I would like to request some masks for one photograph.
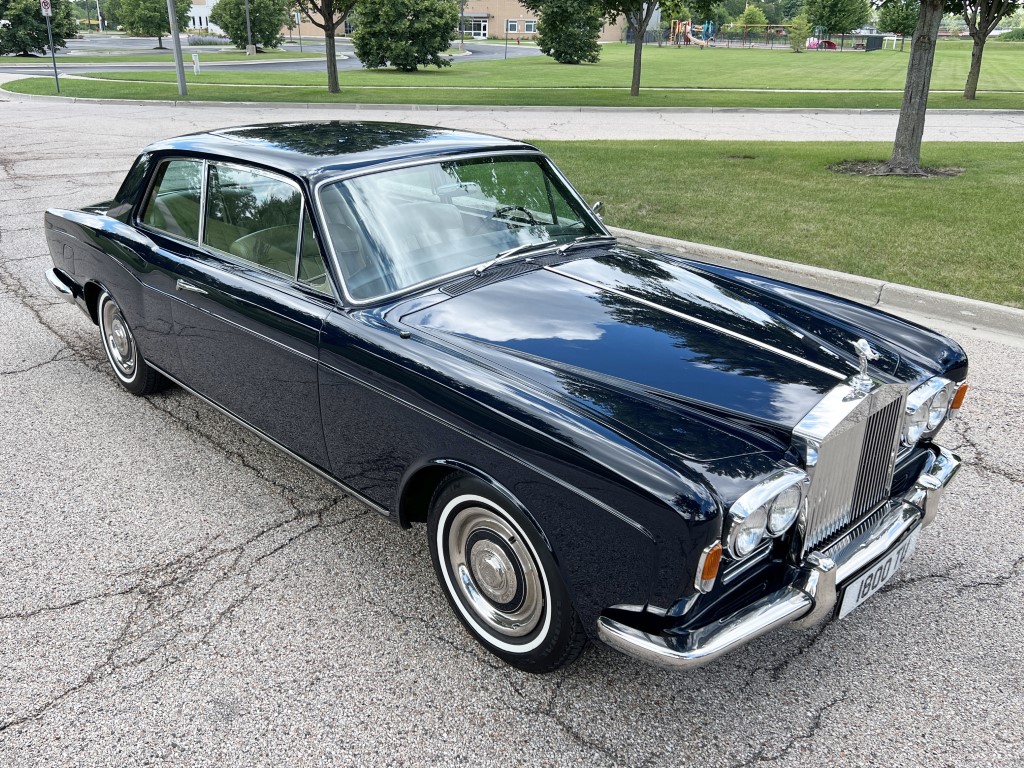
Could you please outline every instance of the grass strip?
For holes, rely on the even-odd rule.
[[[201,63],[218,62],[245,61],[251,63],[263,61],[290,59],[324,59],[324,54],[299,52],[269,50],[255,56],[247,56],[244,51],[228,52],[186,49],[184,53],[186,65],[191,68],[191,53],[199,53]],[[164,53],[136,54],[127,54],[115,52],[99,55],[58,55],[57,60],[58,66],[71,66],[79,64],[108,64],[115,66],[119,64],[132,63],[174,64],[173,52],[168,51]],[[36,64],[50,66],[51,62],[48,57],[34,56],[5,56],[0,59],[0,64]]]
[[[588,200],[603,200],[605,221],[610,225],[729,248],[1017,307],[1024,305],[1024,144],[926,143],[923,160],[929,166],[966,168],[961,176],[950,178],[861,177],[831,173],[827,166],[846,160],[885,160],[892,145],[879,143],[828,143],[664,141],[643,142],[607,141],[555,142],[539,142]]]
[[[637,98],[629,97],[627,89],[517,89],[456,88],[452,89],[392,87],[343,87],[340,94],[329,94],[325,87],[208,85],[193,82],[187,101],[340,103],[489,106],[628,107],[646,108],[703,107],[899,109],[902,98],[901,93],[841,92],[802,92],[698,91],[646,90]],[[155,73],[117,73],[128,81],[97,78],[62,80],[62,96],[82,98],[112,98],[146,100],[181,100],[175,84],[126,79],[134,75]],[[1024,94],[984,92],[974,101],[965,101],[958,93],[935,93],[930,97],[929,106],[934,109],[1024,109]],[[52,78],[34,77],[8,82],[2,88],[11,92],[38,95],[56,95]]]
[[[868,52],[807,52],[798,55],[784,49],[707,49],[647,46],[643,54],[643,86],[653,87],[743,88],[753,86],[766,89],[903,90],[909,52],[888,50]],[[439,87],[452,88],[463,86],[521,88],[581,87],[629,87],[632,69],[632,46],[621,44],[603,45],[601,60],[595,64],[572,66],[558,64],[546,56],[478,61],[471,56],[458,59],[454,66],[441,69],[427,68],[410,74],[391,70],[350,70],[341,73],[343,85]],[[1024,91],[1024,42],[987,46],[979,88],[992,91]],[[970,61],[970,45],[953,43],[938,47],[930,86],[936,90],[963,90]],[[321,85],[324,81],[324,73],[236,72],[231,82],[306,85]]]

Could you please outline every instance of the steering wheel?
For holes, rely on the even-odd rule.
[[[507,219],[513,221],[521,221],[533,225],[538,225],[540,222],[535,218],[530,210],[525,207],[518,205],[508,205],[496,209],[494,216]],[[514,212],[522,213],[522,217],[516,216],[508,216],[508,214]]]

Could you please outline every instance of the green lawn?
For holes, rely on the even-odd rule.
[[[640,107],[655,108],[678,107],[714,107],[899,109],[902,93],[870,92],[758,92],[727,90],[644,90],[638,98],[629,97],[627,89],[507,89],[412,87],[350,87],[346,84],[338,95],[327,93],[325,84],[318,87],[205,85],[205,73],[196,78],[187,72],[190,87],[187,99],[195,101],[245,101],[326,103],[411,104]],[[62,96],[85,98],[118,98],[148,100],[179,100],[173,73],[125,72],[109,75],[130,78],[157,75],[172,82],[150,82],[140,79],[128,82],[114,82],[103,79],[62,79]],[[984,92],[973,102],[963,100],[959,93],[933,93],[928,101],[931,108],[1024,109],[1024,94]],[[33,77],[6,83],[2,88],[13,92],[40,95],[56,94],[53,78]]]
[[[273,50],[268,50],[254,57],[246,56],[245,51],[235,51],[221,52],[219,47],[215,46],[207,50],[201,47],[197,49],[186,49],[184,53],[186,66],[191,69],[191,52],[199,53],[201,62],[250,61],[288,59],[324,58],[324,54]],[[168,49],[165,53],[131,54],[113,52],[101,54],[77,55],[58,54],[57,58],[58,66],[69,66],[73,64],[109,64],[113,66],[126,63],[156,63],[173,64],[173,52]],[[0,60],[0,64],[15,63],[21,64],[32,63],[43,65],[51,65],[50,57],[32,56],[2,56]],[[175,79],[172,71],[171,80]]]
[[[644,48],[642,86],[675,88],[852,89],[902,90],[909,53],[890,50],[870,52],[806,52],[798,55],[788,51],[760,49],[714,49],[659,47]],[[621,88],[630,86],[633,47],[622,44],[603,45],[601,61],[594,65],[563,66],[546,57],[483,61],[464,60],[444,69],[431,68],[411,73],[383,70],[342,71],[342,84],[354,86],[375,86],[539,88],[567,87],[584,88],[606,87]],[[979,85],[982,90],[1024,91],[1024,43],[987,46]],[[969,66],[970,46],[956,43],[939,46],[931,80],[933,90],[962,90]],[[249,72],[212,72],[202,74],[203,82],[290,85],[322,85],[323,75],[319,73]],[[173,73],[133,73],[141,75],[174,79]],[[1024,94],[1019,95],[1024,109]]]
[[[663,142],[540,142],[588,200],[603,200],[605,221],[611,225],[715,245],[1024,308],[1024,158],[1024,144],[926,143],[923,158],[927,165],[965,167],[960,177],[921,179],[849,176],[831,173],[826,166],[847,159],[886,160],[892,145],[853,143],[721,142],[661,141]]]

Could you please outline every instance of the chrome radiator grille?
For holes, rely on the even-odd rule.
[[[807,507],[799,528],[803,541],[804,553],[842,532],[875,507],[890,494],[900,427],[905,404],[905,392],[898,386],[882,385],[867,395],[854,392],[844,386],[831,393],[798,427],[796,433],[816,449],[816,461],[807,463],[811,481]]]

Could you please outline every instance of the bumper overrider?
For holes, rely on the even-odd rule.
[[[962,465],[959,458],[941,447],[933,446],[933,459],[902,498],[891,499],[884,508],[873,514],[869,526],[854,528],[854,535],[822,551],[811,552],[800,566],[794,566],[795,578],[791,583],[716,621],[678,634],[651,634],[605,616],[598,620],[599,637],[609,646],[650,663],[673,668],[695,668],[708,663],[758,637],[784,625],[800,628],[809,627],[833,615],[841,588],[866,569],[880,560],[917,531],[933,521],[944,490]]]

